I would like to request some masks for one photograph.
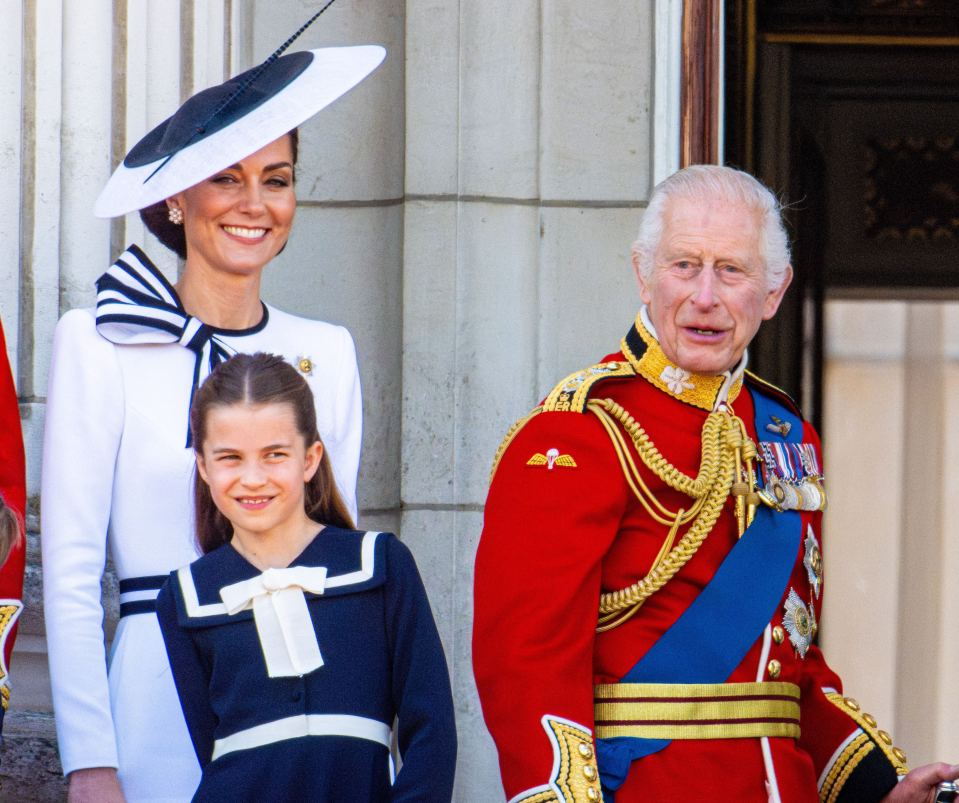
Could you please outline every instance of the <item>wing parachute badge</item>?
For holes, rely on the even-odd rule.
[[[530,466],[546,466],[548,470],[552,471],[555,467],[570,468],[576,468],[577,464],[572,456],[568,454],[561,454],[559,450],[555,448],[549,448],[545,454],[538,452],[532,455],[528,460],[526,464]]]

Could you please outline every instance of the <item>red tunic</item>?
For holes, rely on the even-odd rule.
[[[739,537],[732,499],[695,555],[662,590],[652,595],[633,618],[611,631],[596,634],[599,593],[625,588],[648,573],[666,536],[666,526],[653,521],[629,487],[609,435],[591,412],[546,410],[528,420],[508,444],[495,471],[485,510],[485,522],[476,562],[473,665],[486,721],[496,743],[507,797],[523,800],[595,800],[583,783],[577,789],[554,780],[565,749],[547,733],[543,717],[564,720],[594,731],[594,684],[618,682],[698,596]],[[762,633],[727,682],[770,681],[769,661],[778,661],[782,669],[776,680],[798,684],[801,694],[801,737],[769,737],[769,751],[782,802],[818,801],[820,784],[829,800],[880,800],[905,767],[879,735],[841,695],[841,684],[814,643],[802,658],[780,629],[764,659]],[[615,794],[616,803],[663,801],[767,801],[767,770],[759,737],[672,741],[665,749],[634,762],[625,783]],[[624,343],[624,352],[608,356],[629,374],[602,378],[588,394],[595,399],[614,398],[640,423],[665,458],[683,473],[695,477],[699,469],[702,427],[709,413],[637,374],[639,356]],[[770,625],[782,629],[786,595],[792,587],[819,618],[823,598],[810,581],[801,543],[789,582]],[[689,508],[691,500],[651,473],[633,450],[633,457],[650,489],[667,509]],[[730,401],[753,441],[757,440],[752,393],[772,392],[750,384]],[[821,545],[821,512],[803,512],[803,542],[810,531]],[[817,433],[805,423],[803,440],[820,449]],[[530,459],[555,449],[553,464]],[[573,458],[561,466],[556,453]],[[584,746],[580,758],[593,752]]]
[[[0,327],[0,493],[7,504],[14,509],[22,519],[26,510],[26,490],[24,453],[18,403],[12,375],[6,356],[6,348],[2,327]],[[3,676],[0,680],[0,685],[6,685],[6,667],[8,667],[16,633],[16,617],[19,613],[23,582],[25,555],[25,543],[22,538],[13,548],[5,564],[0,569],[0,642],[3,646]],[[16,614],[10,614],[11,605],[7,600],[16,600]]]

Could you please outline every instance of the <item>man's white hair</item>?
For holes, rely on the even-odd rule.
[[[632,249],[644,279],[648,279],[654,267],[654,256],[663,233],[665,212],[670,201],[686,200],[693,201],[707,199],[725,203],[741,204],[754,211],[760,216],[760,237],[759,248],[764,264],[768,289],[777,288],[782,283],[791,260],[789,242],[782,218],[782,205],[768,188],[748,173],[730,167],[714,165],[694,165],[678,171],[661,182],[654,188],[640,225],[638,235]]]

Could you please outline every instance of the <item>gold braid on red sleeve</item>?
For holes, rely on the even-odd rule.
[[[886,731],[879,729],[874,717],[862,711],[858,701],[835,692],[827,692],[826,696],[829,701],[857,723],[861,731],[850,739],[828,769],[820,789],[820,800],[824,803],[833,803],[838,799],[846,782],[863,760],[876,749],[880,749],[900,777],[908,773],[907,758],[904,752],[893,744],[892,737]]]
[[[597,803],[603,799],[591,731],[575,722],[546,714],[540,720],[553,747],[555,771],[548,784],[530,789],[513,798],[509,803]]]

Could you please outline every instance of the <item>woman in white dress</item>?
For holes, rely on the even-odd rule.
[[[58,324],[54,341],[45,429],[42,495],[42,538],[47,638],[59,747],[72,801],[183,801],[191,799],[200,773],[181,712],[154,611],[156,592],[168,572],[197,558],[192,529],[191,477],[194,459],[188,443],[188,411],[194,389],[217,363],[239,351],[283,354],[307,379],[316,398],[318,427],[329,452],[338,484],[353,516],[361,434],[360,388],[352,339],[343,327],[291,316],[260,301],[261,273],[287,241],[295,209],[296,126],[357,84],[381,62],[383,48],[370,46],[307,51],[282,56],[194,97],[131,150],[97,201],[95,213],[106,218],[139,209],[150,230],[186,259],[176,286],[168,283],[140,249],[132,245],[98,281],[98,308],[68,311]],[[100,585],[108,546],[120,583],[121,616],[109,657],[105,656]]]

